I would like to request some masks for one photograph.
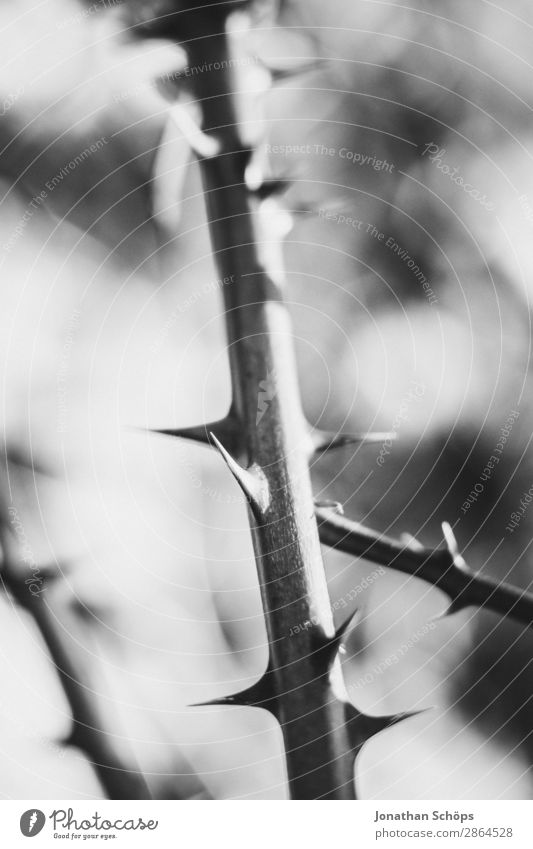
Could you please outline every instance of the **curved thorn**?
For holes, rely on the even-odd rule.
[[[248,469],[243,469],[228,452],[217,438],[214,433],[210,432],[210,437],[245,495],[256,518],[261,519],[268,509],[270,500],[268,481],[259,466],[254,465]]]
[[[188,111],[182,104],[177,103],[170,107],[170,113],[171,117],[196,155],[201,158],[208,159],[216,156],[220,153],[221,145],[218,139],[211,135],[207,135],[196,123]]]

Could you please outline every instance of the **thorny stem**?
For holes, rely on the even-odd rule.
[[[533,595],[516,587],[470,571],[461,559],[457,558],[448,548],[432,550],[405,544],[380,534],[327,509],[317,509],[320,538],[323,543],[336,549],[419,578],[443,590],[452,599],[451,613],[469,606],[483,607],[504,616],[509,616],[533,629]]]
[[[188,48],[191,65],[203,65],[206,55],[217,70],[193,76],[196,96],[201,105],[204,131],[219,142],[219,153],[200,161],[215,259],[220,276],[233,281],[223,287],[233,395],[231,416],[237,421],[243,435],[248,462],[257,479],[264,476],[269,504],[253,511],[252,531],[270,649],[269,680],[285,743],[290,792],[293,799],[354,799],[353,756],[345,720],[345,705],[333,692],[326,654],[335,634],[315,516],[308,463],[309,431],[301,410],[289,316],[279,286],[260,264],[254,225],[253,200],[244,180],[249,157],[238,132],[228,40],[223,31],[205,38],[191,41]],[[260,383],[269,381],[269,403],[266,413],[257,420]],[[297,635],[289,636],[294,623],[311,623]]]
[[[252,193],[246,185],[246,169],[252,152],[242,145],[235,108],[230,53],[223,25],[229,2],[219,0],[208,13],[192,0],[190,6],[164,19],[152,32],[181,41],[183,29],[188,29],[187,48],[190,66],[203,69],[191,78],[202,113],[203,133],[200,144],[190,141],[199,158],[215,260],[220,277],[230,281],[223,288],[232,388],[232,405],[226,418],[211,425],[159,432],[207,442],[208,433],[247,496],[269,644],[269,666],[260,681],[245,692],[209,703],[254,705],[268,709],[279,719],[284,739],[291,796],[296,799],[354,799],[353,757],[369,738],[406,717],[368,717],[349,704],[341,681],[333,690],[332,673],[346,624],[335,634],[319,541],[317,518],[323,543],[422,578],[448,592],[452,601],[448,613],[469,605],[484,606],[532,625],[533,598],[514,588],[471,573],[457,551],[451,528],[446,528],[448,550],[427,552],[412,543],[406,546],[386,538],[319,507],[315,518],[308,463],[311,455],[349,442],[374,441],[377,435],[344,436],[310,431],[301,411],[289,318],[279,285],[260,263],[254,223],[256,204],[271,191],[268,178]],[[259,409],[260,391],[268,382],[268,409]],[[248,470],[241,468],[234,456],[248,460]]]

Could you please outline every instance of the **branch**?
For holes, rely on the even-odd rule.
[[[471,571],[459,553],[450,526],[443,525],[447,545],[444,549],[429,550],[410,543],[405,544],[380,534],[327,509],[318,508],[316,512],[321,542],[336,549],[421,579],[444,591],[451,599],[450,613],[472,606],[484,608],[518,621],[533,629],[533,595],[514,586]]]
[[[191,68],[202,68],[202,73],[191,74],[190,82],[202,112],[202,129],[188,134],[201,168],[210,234],[218,275],[226,281],[223,292],[232,392],[231,408],[226,421],[216,422],[211,439],[247,498],[259,581],[269,643],[269,662],[262,679],[247,691],[221,700],[225,704],[245,704],[269,710],[279,721],[284,739],[290,794],[293,799],[355,799],[354,756],[372,735],[391,726],[404,717],[366,717],[350,704],[340,676],[339,650],[345,628],[335,631],[312,496],[309,462],[316,454],[351,443],[376,441],[371,434],[356,434],[351,437],[313,431],[305,421],[301,407],[290,320],[278,275],[270,275],[261,262],[256,233],[256,214],[261,204],[277,187],[267,177],[248,185],[251,151],[241,138],[235,103],[235,91],[228,40],[219,16],[225,2],[195,15],[193,2],[188,15],[167,16],[163,34],[185,44]],[[207,426],[169,434],[205,439]],[[229,452],[224,433],[239,440]],[[242,468],[235,453],[247,464]]]
[[[90,687],[95,675],[87,661],[86,653],[73,637],[78,621],[76,616],[64,607],[60,613],[54,610],[47,597],[47,591],[57,576],[51,571],[39,569],[39,584],[29,584],[23,580],[23,565],[16,566],[10,552],[13,546],[8,539],[8,532],[5,527],[1,533],[0,551],[3,556],[0,578],[1,585],[10,593],[20,606],[30,614],[39,629],[57,673],[72,714],[72,730],[65,744],[75,746],[85,753],[96,773],[107,797],[111,799],[151,799],[151,794],[144,777],[134,765],[133,753],[128,763],[117,751],[113,744],[115,735],[106,728],[106,720],[98,704],[95,687]]]
[[[255,211],[258,200],[246,184],[246,170],[251,153],[239,138],[230,57],[226,35],[222,32],[188,43],[190,65],[202,65],[208,55],[211,66],[222,69],[193,76],[195,92],[203,113],[203,132],[217,140],[219,152],[200,161],[215,260],[221,277],[232,280],[223,289],[232,384],[233,414],[237,417],[248,468],[240,471],[223,450],[224,458],[249,499],[254,546],[270,647],[270,662],[261,687],[269,692],[258,704],[272,711],[279,720],[284,738],[291,796],[296,799],[329,798],[354,799],[353,759],[344,703],[334,696],[329,674],[335,632],[318,536],[308,465],[310,433],[301,410],[289,316],[283,303],[281,287],[260,264],[255,232]],[[262,416],[259,404],[265,380],[269,384]],[[311,623],[297,635],[289,636],[295,623]]]

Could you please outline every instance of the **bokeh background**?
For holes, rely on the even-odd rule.
[[[194,118],[182,49],[163,40],[140,39],[130,26],[128,3],[63,0],[1,0],[0,5],[0,178],[2,519],[21,580],[42,569],[47,602],[90,673],[88,684],[116,747],[145,774],[155,798],[286,798],[281,736],[274,719],[259,709],[187,707],[195,702],[235,692],[259,677],[266,661],[265,634],[245,506],[221,459],[206,449],[149,434],[145,428],[194,425],[224,415],[230,401],[220,287],[210,253],[199,173],[168,90]],[[258,3],[251,24],[240,16],[233,23],[240,110],[246,133],[256,146],[255,164],[290,182],[283,216],[265,207],[264,235],[274,264],[286,266],[286,294],[293,317],[304,408],[310,421],[328,429],[398,431],[393,446],[349,447],[314,462],[316,496],[343,501],[347,514],[389,534],[411,533],[424,545],[442,544],[441,521],[450,521],[469,566],[528,588],[532,575],[532,511],[519,505],[533,483],[530,356],[533,217],[533,10],[525,0],[498,3],[416,0],[409,6],[365,0],[289,0],[277,10]],[[324,554],[335,616],[361,609],[343,664],[353,703],[373,714],[430,706],[435,709],[369,741],[356,764],[361,798],[531,798],[533,639],[523,628],[474,609],[432,621],[447,606],[444,595],[420,582],[329,551]],[[6,798],[100,798],[103,792],[87,757],[64,743],[71,717],[53,665],[31,616],[5,591],[0,604],[0,795]],[[500,460],[486,480],[481,477],[505,428],[508,432]],[[518,510],[521,518],[512,533],[506,527]]]

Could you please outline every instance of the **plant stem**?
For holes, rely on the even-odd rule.
[[[253,198],[244,181],[249,154],[241,142],[236,114],[227,35],[223,32],[188,43],[190,66],[201,66],[209,56],[210,67],[218,68],[193,76],[194,89],[203,113],[203,130],[219,142],[219,153],[200,160],[214,255],[220,276],[232,280],[223,287],[233,396],[231,415],[238,422],[249,466],[265,475],[270,500],[264,510],[253,513],[252,531],[270,650],[269,685],[284,739],[291,797],[295,799],[354,799],[354,759],[345,721],[345,705],[333,694],[328,651],[335,634],[316,522],[308,463],[310,434],[301,410],[290,320],[279,286],[259,263],[254,223]],[[267,379],[270,397],[264,416],[258,416],[259,384]],[[291,637],[294,625],[306,625]]]

